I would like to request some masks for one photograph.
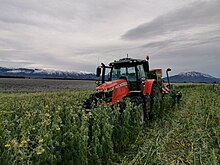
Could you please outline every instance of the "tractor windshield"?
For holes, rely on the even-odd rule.
[[[135,66],[123,67],[118,67],[114,66],[112,69],[112,80],[125,79],[128,81],[135,81],[137,80],[136,75]]]

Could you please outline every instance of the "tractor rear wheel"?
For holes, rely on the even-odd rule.
[[[145,122],[149,124],[150,115],[151,109],[151,98],[149,96],[145,96],[144,107],[144,116]]]
[[[152,119],[153,117],[153,112],[152,111],[154,106],[156,102],[159,98],[160,96],[160,90],[158,84],[154,83],[156,84],[153,84],[152,90],[150,96],[150,101],[151,99],[150,104],[150,109],[149,118]]]
[[[155,97],[159,96],[160,90],[158,84],[153,84],[151,95],[150,94],[151,99]]]

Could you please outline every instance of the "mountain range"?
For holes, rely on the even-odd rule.
[[[217,82],[215,83],[220,83],[220,78],[217,78],[210,75],[194,71],[190,72],[183,72],[177,75],[171,76],[170,77],[170,81],[173,82],[182,83],[186,82],[199,83],[212,83]],[[165,81],[167,81],[167,78],[164,78]]]
[[[96,79],[96,75],[92,73],[79,71],[80,72],[72,71],[59,71],[55,70],[37,69],[18,68],[12,68],[0,67],[0,77],[10,77],[29,78],[37,78],[60,79],[86,79],[91,80]]]
[[[12,68],[0,67],[0,77],[9,77],[28,78],[38,78],[57,79],[82,79],[93,80],[97,79],[96,75],[94,73],[79,71],[80,72],[74,71],[60,71],[54,70],[38,69],[18,68]],[[170,81],[173,82],[178,82],[182,83],[186,82],[201,83],[214,83],[212,82],[220,83],[220,78],[216,78],[210,75],[198,72],[193,71],[191,72],[184,72],[177,75],[171,76],[170,77]],[[166,81],[167,81],[167,78],[162,78]]]

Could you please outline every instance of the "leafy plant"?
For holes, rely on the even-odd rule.
[[[153,119],[149,121],[148,125],[140,125],[138,112],[140,107],[133,107],[130,102],[126,100],[126,108],[122,111],[116,103],[114,106],[108,105],[99,105],[89,114],[85,112],[81,105],[82,101],[86,98],[91,91],[42,92],[30,93],[21,92],[13,93],[1,93],[0,98],[0,158],[1,164],[104,164],[210,164],[220,164],[220,101],[220,94],[219,85],[216,84],[214,89],[209,85],[183,86],[178,87],[183,94],[182,102],[173,106],[172,97],[168,96],[155,100],[153,111]]]

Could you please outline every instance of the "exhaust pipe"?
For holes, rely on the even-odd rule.
[[[171,71],[171,68],[167,68],[166,72],[168,84],[168,85],[170,89],[170,81],[169,77],[168,72]]]

